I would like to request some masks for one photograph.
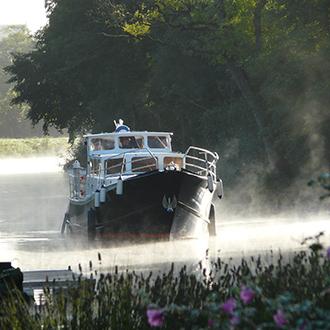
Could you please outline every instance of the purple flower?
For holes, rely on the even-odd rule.
[[[230,324],[234,326],[238,325],[240,323],[240,319],[239,316],[235,315],[233,315],[230,320]]]
[[[147,312],[148,322],[151,327],[160,327],[163,325],[164,321],[164,314],[162,310],[160,309],[148,309]]]
[[[250,288],[244,286],[241,288],[240,297],[244,304],[250,304],[253,300],[255,296],[255,292]]]
[[[223,311],[227,314],[233,314],[233,312],[236,307],[236,300],[234,298],[230,298],[224,302],[221,307]]]
[[[285,315],[281,309],[278,309],[276,314],[273,315],[274,322],[275,322],[277,326],[281,328],[286,324],[288,323],[287,318],[286,320]]]
[[[214,323],[215,322],[211,319],[208,319],[208,327],[211,328],[213,327]]]
[[[328,247],[327,250],[326,255],[328,260],[330,260],[330,247]]]

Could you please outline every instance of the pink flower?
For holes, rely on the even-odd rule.
[[[298,329],[299,330],[305,330],[306,326],[307,326],[307,322],[305,321],[304,320],[303,324],[300,325]]]
[[[328,247],[327,250],[326,255],[328,260],[330,260],[330,247]]]
[[[233,314],[233,312],[236,307],[236,300],[234,298],[230,298],[224,302],[221,307],[223,311],[227,314]]]
[[[253,300],[255,296],[255,292],[250,288],[243,286],[240,293],[240,297],[244,304],[250,304]]]
[[[285,315],[281,309],[278,309],[276,314],[273,315],[274,322],[275,322],[277,326],[281,328],[288,323],[287,318],[286,320]]]
[[[213,327],[214,323],[215,322],[211,319],[208,319],[208,327],[211,328]]]
[[[160,327],[163,325],[164,321],[164,314],[162,310],[160,309],[148,309],[147,312],[148,322],[151,327]]]

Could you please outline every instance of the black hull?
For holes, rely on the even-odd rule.
[[[123,195],[116,195],[116,188],[108,191],[106,197],[106,202],[100,204],[98,208],[94,208],[94,200],[82,205],[70,203],[68,215],[70,220],[69,231],[73,233],[78,232],[87,234],[92,240],[96,237],[107,238],[131,239],[135,238],[142,239],[164,239],[199,238],[209,234],[210,222],[210,210],[214,192],[209,189],[207,180],[187,171],[167,171],[163,172],[155,171],[133,177],[123,182]]]

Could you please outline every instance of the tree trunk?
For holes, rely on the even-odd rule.
[[[255,45],[257,53],[259,53],[262,47],[262,43],[261,24],[261,13],[263,9],[266,4],[267,0],[259,0],[258,2],[257,0],[256,6],[254,12],[254,16],[253,20],[255,33]]]
[[[270,137],[268,133],[268,130],[264,122],[262,113],[264,110],[260,101],[252,89],[248,80],[247,75],[243,69],[241,68],[231,60],[227,58],[227,67],[233,79],[245,100],[246,100],[248,107],[253,116],[258,130],[257,134],[262,142],[266,156],[267,161],[269,166],[269,170],[274,170],[275,158],[271,144],[269,140]]]

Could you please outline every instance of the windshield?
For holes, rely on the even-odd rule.
[[[90,151],[109,150],[114,149],[115,145],[115,142],[113,137],[99,137],[95,138],[92,138],[91,140],[90,147]]]
[[[132,149],[136,148],[141,149],[143,148],[143,136],[121,136],[119,139],[119,147],[122,149]]]
[[[151,148],[158,148],[156,149],[164,148],[168,148],[169,146],[168,140],[166,136],[148,136],[148,147]]]

